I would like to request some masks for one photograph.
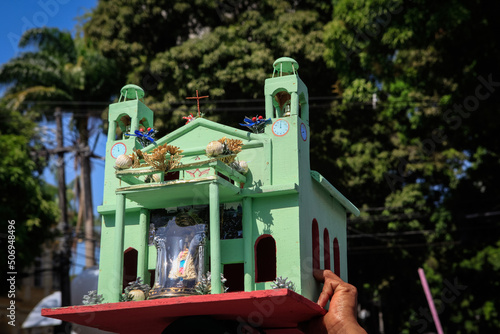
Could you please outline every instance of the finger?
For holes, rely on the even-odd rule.
[[[322,291],[318,299],[317,304],[321,306],[321,307],[325,307],[329,300],[331,299],[337,288],[343,281],[339,277],[329,270],[315,270],[313,273],[314,277],[319,281],[324,283]]]
[[[340,277],[335,274],[330,270],[313,269],[313,275],[318,282],[324,283],[327,278],[329,278],[342,281],[341,280]]]
[[[325,279],[325,270],[318,269],[314,269],[313,271],[313,275],[316,280],[321,283],[324,283]]]

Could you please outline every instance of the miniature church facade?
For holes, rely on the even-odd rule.
[[[105,302],[118,302],[127,283],[141,277],[144,282],[156,285],[171,277],[174,260],[183,253],[166,255],[160,254],[159,236],[161,228],[175,220],[177,229],[183,226],[206,226],[197,244],[188,242],[182,247],[187,254],[195,244],[199,256],[196,270],[211,271],[211,293],[222,293],[226,289],[220,279],[222,273],[227,280],[228,292],[270,289],[277,276],[285,277],[294,283],[296,292],[312,300],[318,297],[321,288],[313,278],[313,268],[331,269],[347,281],[346,217],[348,212],[359,215],[358,209],[317,172],[310,170],[309,157],[310,135],[308,90],[297,74],[298,64],[293,59],[284,57],[275,61],[273,76],[265,81],[265,116],[267,120],[262,133],[254,133],[198,118],[145,147],[140,146],[137,136],[132,135],[136,130],[150,128],[154,124],[153,113],[141,100],[145,93],[138,87],[129,84],[123,88],[120,101],[109,106],[109,129],[106,153],[104,203],[97,209],[102,215],[102,226],[98,294],[102,294]],[[123,155],[133,155],[136,148],[147,154],[166,144],[180,148],[179,159],[171,169],[161,171],[146,167],[117,169],[117,159]],[[207,145],[222,138],[241,142],[241,150],[236,157],[237,161],[245,161],[248,168],[242,171],[222,159],[207,156]],[[181,221],[194,221],[184,225]]]

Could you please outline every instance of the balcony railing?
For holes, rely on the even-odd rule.
[[[124,183],[120,189],[121,190],[136,188],[142,188],[152,186],[175,184],[203,180],[212,179],[216,176],[220,176],[228,180],[231,180],[240,185],[246,183],[246,177],[220,160],[226,157],[224,156],[215,158],[183,164],[183,163],[172,169],[167,171],[159,171],[149,167],[132,168],[124,170],[116,170],[116,176]],[[203,175],[197,176],[193,171],[204,169]],[[175,179],[167,178],[168,174],[172,175],[179,174]]]

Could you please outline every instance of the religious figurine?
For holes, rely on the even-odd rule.
[[[158,227],[153,231],[154,237],[154,244],[157,250],[157,257],[155,281],[153,288],[150,293],[150,298],[156,298],[180,296],[195,294],[194,288],[205,271],[204,264],[204,246],[206,234],[206,226],[201,219],[197,219],[191,210],[190,212],[180,212],[177,216],[171,218],[165,226]]]

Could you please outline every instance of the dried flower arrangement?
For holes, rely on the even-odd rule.
[[[248,163],[245,161],[234,161],[229,164],[228,165],[235,170],[243,175],[247,173],[249,169],[248,167]]]
[[[236,139],[229,139],[225,137],[222,138],[217,140],[225,146],[225,153],[228,154],[237,154],[241,151],[243,143],[242,140]]]
[[[148,166],[152,167],[156,171],[168,171],[177,167],[180,163],[182,157],[181,153],[184,152],[178,147],[171,145],[164,144],[155,148],[151,153],[145,153],[138,149],[134,149],[134,161],[132,167],[135,168]],[[145,163],[141,164],[140,161],[141,159],[145,161]]]
[[[208,144],[206,150],[206,155],[209,157],[217,157],[221,161],[227,164],[231,163],[235,160],[236,156],[242,149],[243,144],[242,140],[236,139],[230,139],[223,137],[217,141],[213,141]]]

